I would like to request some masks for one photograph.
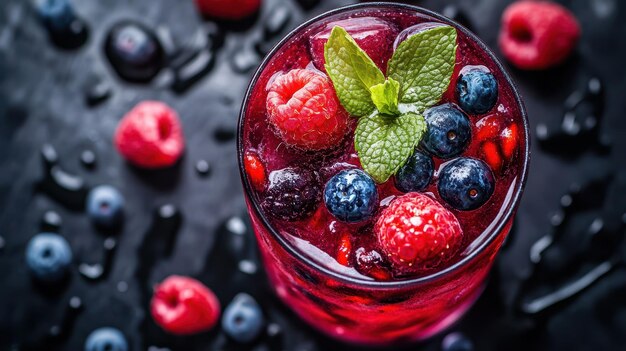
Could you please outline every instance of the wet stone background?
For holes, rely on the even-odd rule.
[[[0,3],[0,350],[80,350],[89,332],[104,325],[122,329],[134,350],[343,350],[352,348],[327,339],[302,323],[269,292],[248,227],[236,161],[235,130],[240,103],[252,73],[264,53],[291,28],[314,15],[355,1],[265,0],[260,15],[231,29],[200,18],[191,1],[149,1],[145,0],[73,1],[80,20],[64,38],[51,38],[27,0],[5,0]],[[616,0],[561,0],[578,15],[584,34],[575,54],[561,67],[543,72],[522,72],[508,66],[528,108],[533,137],[531,171],[514,229],[495,266],[482,298],[450,332],[463,332],[478,350],[613,350],[626,344],[626,281],[624,237],[626,216],[626,99],[626,47],[626,4]],[[180,338],[164,334],[146,313],[153,285],[171,274],[192,275],[213,288],[224,306],[239,292],[251,293],[261,304],[269,323],[266,334],[254,345],[243,347],[230,343],[219,329],[196,336]],[[188,146],[182,161],[172,169],[152,173],[129,166],[113,149],[111,139],[119,118],[140,100],[161,99],[176,109],[181,117]],[[104,45],[109,29],[122,20],[139,21],[159,37],[168,65],[147,83],[129,82],[115,72],[105,54]],[[75,260],[69,279],[53,289],[43,289],[30,279],[24,260],[26,242],[43,229],[58,232],[70,241]],[[489,46],[495,49],[500,16],[509,1],[487,0],[445,1],[432,0],[412,2],[454,17],[470,26]],[[94,230],[84,213],[83,203],[86,190],[98,184],[113,184],[126,198],[126,220],[119,233]],[[408,349],[440,350],[445,334]]]

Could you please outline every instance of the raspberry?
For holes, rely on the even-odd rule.
[[[169,277],[156,287],[150,306],[152,316],[156,323],[165,330],[173,334],[180,335],[187,335],[209,330],[214,327],[218,320],[220,313],[220,305],[218,300],[214,293],[200,282],[192,278],[174,275]]]
[[[387,66],[387,62],[392,55],[393,43],[398,34],[398,30],[391,24],[383,20],[372,17],[360,17],[328,23],[322,31],[314,35],[309,39],[310,47],[310,51],[315,67],[325,72],[324,46],[328,39],[332,30],[335,26],[339,26],[346,30],[353,38],[357,44],[374,62],[385,73]]]
[[[390,204],[381,214],[374,227],[381,250],[387,255],[396,275],[403,275],[420,273],[440,266],[451,259],[459,249],[462,241],[463,235],[459,222],[455,216],[432,198],[419,193],[409,193],[393,200]]]
[[[239,20],[250,16],[257,12],[260,6],[261,0],[195,0],[196,5],[202,14],[209,17],[228,20]]]
[[[270,121],[279,137],[288,144],[297,147],[307,150],[321,150],[336,146],[346,134],[348,125],[348,115],[340,106],[331,82],[327,77],[311,70],[295,69],[275,79],[270,88],[267,96],[266,105]]]
[[[249,178],[251,183],[257,191],[261,191],[265,188],[266,180],[266,173],[264,165],[257,154],[252,152],[246,152],[244,159],[244,164],[245,170]]]
[[[577,20],[571,12],[559,4],[543,1],[520,1],[514,3],[507,8],[503,14],[499,40],[499,44],[503,54],[509,61],[520,69],[535,70],[544,69],[558,64],[565,60],[573,50],[581,34],[580,27]]]
[[[147,168],[160,168],[173,165],[182,155],[184,148],[184,138],[181,125],[176,112],[164,103],[156,101],[145,101],[138,104],[122,118],[118,125],[114,138],[114,142],[121,155],[136,166]]]

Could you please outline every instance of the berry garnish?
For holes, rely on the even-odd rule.
[[[480,154],[482,158],[492,169],[497,172],[502,170],[505,166],[509,164],[513,157],[518,147],[518,128],[515,123],[507,122],[504,116],[497,114],[484,117],[476,123],[476,139],[480,144]]]
[[[314,212],[318,205],[320,198],[320,187],[317,175],[312,171],[302,168],[292,167],[274,171],[269,174],[269,183],[261,206],[274,217],[289,221],[299,220],[305,218]]]
[[[34,236],[29,242],[26,249],[26,262],[28,267],[35,278],[44,282],[53,282],[61,280],[66,274],[72,261],[72,252],[69,243],[61,235],[50,233],[41,233]]]
[[[495,182],[493,174],[490,168],[482,161],[470,158],[462,157],[450,162],[444,167],[439,176],[438,189],[440,196],[455,209],[467,211],[476,209],[484,204],[492,196],[495,186]]]
[[[265,167],[257,153],[251,152],[247,152],[244,156],[244,167],[247,174],[251,183],[256,190],[261,191],[265,188],[265,186],[267,179]]]
[[[392,53],[392,43],[398,34],[398,30],[391,24],[378,18],[370,17],[362,17],[328,23],[324,30],[310,37],[309,41],[310,45],[310,52],[316,67],[325,72],[325,66],[324,47],[330,36],[332,29],[336,26],[342,27],[350,34],[357,44],[373,61],[382,71],[386,71],[388,61]]]
[[[87,196],[87,213],[92,222],[98,226],[109,228],[115,227],[119,225],[122,219],[123,215],[124,199],[120,192],[114,187],[107,185],[101,185],[92,189]]]
[[[482,114],[492,109],[496,102],[498,97],[498,85],[494,76],[486,68],[474,66],[475,67],[467,67],[462,70],[457,81],[456,90],[456,94],[460,107],[466,112],[472,114]]]
[[[229,305],[225,309],[221,324],[224,331],[230,338],[239,343],[249,343],[258,337],[264,325],[264,318],[260,307],[253,297],[245,293],[238,293],[233,299]]]
[[[368,251],[362,247],[355,250],[356,264],[356,269],[362,274],[372,277],[377,280],[381,281],[385,281],[391,279],[391,275],[385,266],[383,258],[379,252],[375,250]]]
[[[521,69],[535,70],[548,68],[564,61],[572,52],[581,34],[579,23],[573,14],[560,4],[546,1],[518,1],[510,5],[503,14],[499,39],[499,44],[503,54],[511,63]]]
[[[104,327],[92,331],[87,338],[85,344],[85,351],[126,351],[129,349],[127,341],[121,331],[115,328]]]
[[[425,117],[428,127],[427,131],[422,142],[425,149],[437,157],[445,159],[453,157],[462,153],[469,143],[471,136],[471,128],[469,118],[460,110],[455,106],[451,104],[445,104],[428,109],[425,113]]]
[[[434,164],[432,158],[420,151],[415,151],[413,155],[408,160],[400,169],[395,176],[395,184],[397,189],[403,192],[408,193],[406,192],[420,191],[426,188],[430,182],[432,178],[434,170]]]
[[[253,15],[258,11],[262,0],[195,0],[196,5],[202,14],[208,17],[227,20],[241,20]]]
[[[351,253],[351,249],[352,245],[351,246],[350,236],[347,232],[341,236],[340,243],[336,259],[338,263],[345,266],[349,266],[349,258]]]
[[[331,178],[327,183],[324,190],[324,199],[327,209],[338,219],[345,222],[359,222],[370,218],[374,213],[377,207],[378,195],[376,185],[372,178],[361,170],[357,169],[343,170]]]
[[[149,168],[160,168],[173,165],[182,155],[184,148],[184,139],[179,119],[177,113],[164,103],[156,101],[144,101],[137,105],[122,118],[115,133],[114,142],[119,152],[130,162],[140,167]]]
[[[347,133],[348,117],[340,106],[331,82],[328,78],[321,74],[312,70],[300,69],[294,69],[276,78],[270,86],[266,101],[266,106],[270,123],[279,137],[289,145],[308,150],[321,150],[337,146]]]
[[[180,335],[187,335],[209,330],[217,323],[220,312],[220,305],[218,300],[214,293],[200,282],[192,278],[174,275],[169,277],[156,287],[152,298],[150,307],[152,316],[155,322],[163,329],[173,334]]]
[[[457,252],[462,241],[463,233],[457,218],[434,199],[419,193],[408,193],[393,200],[388,207],[384,209],[376,223],[374,229],[380,246],[391,263],[395,275],[403,275],[419,273],[438,267],[450,260]]]

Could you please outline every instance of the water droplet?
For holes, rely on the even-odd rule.
[[[117,290],[122,293],[126,292],[128,289],[128,283],[127,283],[124,281],[119,281],[117,284]]]
[[[0,236],[0,251],[2,251],[6,245],[6,242],[4,238]]]
[[[281,6],[277,6],[272,9],[269,13],[268,17],[265,19],[263,28],[265,37],[269,38],[274,36],[285,30],[291,19],[292,14],[290,8],[289,8],[283,4]]]
[[[88,169],[92,169],[95,167],[96,163],[96,156],[94,152],[90,150],[85,150],[81,153],[80,160],[81,162],[84,167]]]
[[[226,228],[232,233],[240,235],[244,235],[246,232],[246,226],[243,220],[239,217],[234,216],[236,217],[231,217],[226,223]]]
[[[201,176],[207,176],[210,174],[211,170],[210,164],[205,160],[199,160],[196,164],[195,168],[197,173]]]
[[[474,351],[474,346],[471,340],[467,338],[464,334],[458,332],[454,332],[445,336],[442,342],[442,351]]]
[[[60,215],[56,212],[51,210],[45,212],[42,218],[40,226],[40,230],[44,232],[58,232],[62,224],[62,219]]]
[[[225,126],[219,126],[215,129],[214,134],[214,136],[215,140],[221,143],[229,142],[230,141],[235,139],[236,133],[235,129]]]
[[[244,260],[240,261],[238,266],[240,271],[244,273],[252,275],[256,273],[258,269],[255,263],[249,260]]]
[[[238,48],[231,56],[231,66],[236,72],[241,73],[247,73],[257,66],[259,64],[260,60],[259,56],[255,53],[247,49],[243,48]]]

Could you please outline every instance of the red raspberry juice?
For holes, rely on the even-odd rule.
[[[242,108],[239,125],[238,153],[248,208],[268,276],[277,295],[297,314],[312,326],[331,336],[345,341],[377,345],[425,339],[453,323],[466,311],[480,294],[485,279],[500,247],[509,231],[525,180],[528,162],[528,128],[523,105],[510,79],[492,53],[474,35],[444,17],[414,6],[384,3],[351,6],[324,14],[302,25],[285,38],[268,56],[254,76]],[[355,122],[340,147],[324,152],[305,152],[288,147],[275,135],[268,124],[265,105],[268,85],[276,75],[293,69],[312,67],[309,39],[334,21],[360,19],[362,24],[367,25],[367,17],[373,17],[389,23],[400,31],[416,24],[427,22],[443,23],[457,28],[458,44],[455,69],[448,89],[439,104],[450,102],[457,103],[454,92],[459,71],[470,64],[486,66],[496,77],[499,87],[498,101],[492,110],[482,115],[468,115],[472,124],[472,141],[462,156],[485,159],[484,146],[489,140],[476,139],[478,120],[496,114],[507,125],[513,125],[517,132],[516,149],[511,157],[502,161],[502,170],[495,171],[495,191],[486,204],[473,211],[460,211],[447,206],[459,220],[464,233],[463,248],[443,266],[418,276],[396,276],[385,261],[373,267],[363,267],[356,259],[356,251],[379,251],[372,228],[377,216],[368,221],[354,224],[340,222],[329,213],[321,199],[316,211],[306,219],[290,222],[276,219],[261,209],[262,191],[258,192],[250,184],[242,162],[245,152],[256,152],[264,164],[267,172],[293,166],[304,167],[314,170],[319,177],[322,189],[328,179],[342,169],[361,166],[352,141]],[[377,184],[380,202],[378,213],[396,196],[403,194],[395,188],[393,178],[383,184]],[[437,191],[437,172],[446,161],[435,158],[435,175],[425,192],[444,204]]]

